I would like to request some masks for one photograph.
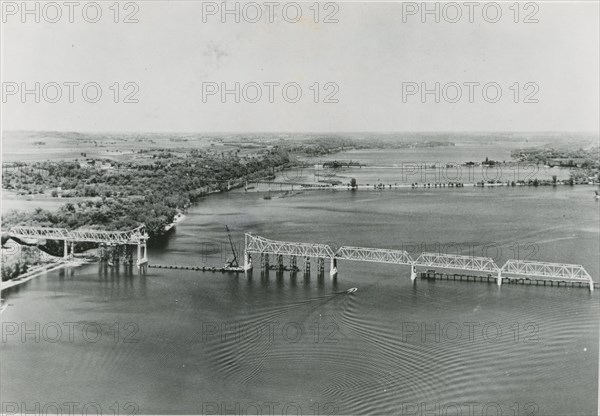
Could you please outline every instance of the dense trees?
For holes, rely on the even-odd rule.
[[[3,219],[6,226],[18,224],[32,224],[67,228],[130,229],[144,223],[151,236],[163,233],[166,225],[172,222],[178,210],[184,209],[200,197],[212,191],[226,190],[242,184],[244,180],[270,175],[274,169],[286,166],[291,161],[286,151],[278,147],[247,160],[242,160],[237,153],[210,154],[194,151],[182,154],[166,151],[157,151],[151,159],[135,160],[119,163],[112,161],[97,161],[93,164],[86,162],[43,162],[35,165],[35,169],[10,171],[3,176],[3,187],[22,193],[31,193],[47,191],[53,196],[74,196],[90,198],[76,203],[68,202],[55,212],[38,209],[33,214],[10,213]]]

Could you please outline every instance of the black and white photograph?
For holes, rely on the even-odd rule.
[[[598,416],[600,405],[600,1],[402,1],[0,0],[1,158],[0,415],[13,416],[233,415],[554,416]]]

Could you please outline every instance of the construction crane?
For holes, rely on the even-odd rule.
[[[237,257],[233,242],[230,234],[230,230],[226,224],[226,228],[228,237],[232,251],[233,255],[233,259],[231,262],[227,262],[227,266],[230,267],[239,267],[238,260],[237,262]]]

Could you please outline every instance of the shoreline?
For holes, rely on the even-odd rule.
[[[311,183],[304,184],[300,183],[289,184],[273,185],[273,189],[260,189],[259,186],[245,192],[248,193],[273,193],[295,191],[322,191],[365,190],[409,189],[456,188],[463,188],[467,187],[476,188],[500,187],[515,188],[529,187],[536,188],[555,187],[553,188],[574,187],[581,187],[585,186],[592,187],[599,187],[600,183],[578,183],[573,185],[560,183],[554,185],[545,183],[536,185],[530,184],[515,183],[514,185],[503,182],[499,183],[487,183],[483,184],[473,183],[465,183],[439,182],[437,183],[401,184],[385,184],[381,183],[373,184],[357,185],[353,187],[349,185],[332,185],[324,183],[319,183],[319,186],[315,186]]]
[[[169,231],[173,228],[179,223],[186,219],[187,217],[186,215],[182,213],[178,213],[177,215],[176,213],[175,219],[170,223],[166,225],[164,229],[165,233]]]
[[[47,272],[56,270],[66,266],[77,266],[83,264],[82,262],[72,261],[67,261],[60,259],[47,265],[36,266],[35,270],[31,270],[15,279],[4,281],[0,283],[0,293],[5,290],[19,285],[29,281]]]

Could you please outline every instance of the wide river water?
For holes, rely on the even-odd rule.
[[[150,268],[145,275],[95,264],[52,272],[3,293],[10,306],[1,315],[3,326],[0,399],[6,413],[15,407],[67,413],[69,402],[76,413],[118,413],[339,414],[462,415],[593,415],[598,407],[599,294],[588,289],[448,281],[409,280],[409,267],[341,261],[338,278],[319,277],[313,260],[311,278],[271,272],[264,276],[256,266],[251,276]],[[310,191],[284,198],[263,199],[263,193],[241,191],[212,195],[190,208],[184,221],[164,239],[149,248],[150,264],[221,265],[230,252],[224,227],[228,224],[239,250],[245,231],[272,239],[370,247],[457,252],[469,247],[474,255],[489,255],[501,265],[508,257],[580,264],[598,281],[600,242],[599,206],[590,186],[563,187],[404,189],[374,191]]]

